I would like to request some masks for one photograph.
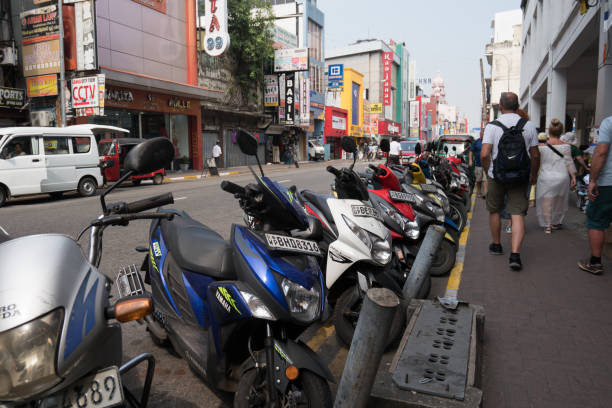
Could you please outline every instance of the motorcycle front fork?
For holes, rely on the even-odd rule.
[[[266,359],[266,364],[267,382],[269,398],[268,407],[271,408],[275,408],[279,407],[279,403],[278,394],[276,390],[275,384],[274,367],[274,337],[271,325],[268,322],[266,325],[266,337],[264,343]]]

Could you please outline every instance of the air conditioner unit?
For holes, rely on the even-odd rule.
[[[50,111],[34,111],[32,112],[31,113],[31,118],[32,126],[42,127],[49,126],[51,123],[53,118],[52,117],[52,112]]]
[[[0,65],[17,65],[17,54],[15,48],[11,46],[7,47],[0,47]]]

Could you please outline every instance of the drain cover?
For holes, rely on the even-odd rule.
[[[392,379],[399,388],[460,400],[464,400],[469,354],[469,350],[472,321],[472,309],[462,304],[455,310],[446,309],[437,303],[425,302],[420,311],[414,326],[402,352]]]

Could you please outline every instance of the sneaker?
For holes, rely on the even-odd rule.
[[[562,224],[556,224],[552,225],[552,230],[558,230],[562,229]]]
[[[517,271],[521,270],[522,268],[522,264],[519,253],[512,253],[510,256],[509,261],[509,265],[512,270]]]
[[[491,243],[489,247],[489,251],[491,254],[498,255],[503,255],[503,252],[502,245],[500,244]]]
[[[507,225],[505,228],[505,232],[511,234],[512,232],[512,225]]]
[[[603,273],[603,266],[601,263],[595,264],[591,264],[589,259],[585,259],[578,262],[578,267],[582,270],[590,273],[596,275]]]

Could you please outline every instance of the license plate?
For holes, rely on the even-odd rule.
[[[117,367],[109,367],[83,379],[72,385],[68,389],[64,391],[62,408],[102,408],[113,407],[123,403],[124,399],[122,386],[119,372]]]
[[[423,192],[430,193],[435,193],[437,192],[437,188],[435,185],[431,184],[422,184],[420,185]]]
[[[365,217],[373,217],[378,219],[382,218],[378,210],[370,206],[360,205],[352,205],[352,212],[354,216]]]
[[[415,202],[415,195],[411,193],[408,193],[390,190],[389,193],[390,198],[395,201],[399,201],[411,203]]]
[[[313,241],[302,239],[281,235],[265,233],[268,248],[272,250],[277,250],[290,252],[294,252],[318,256],[322,254],[317,243]]]

